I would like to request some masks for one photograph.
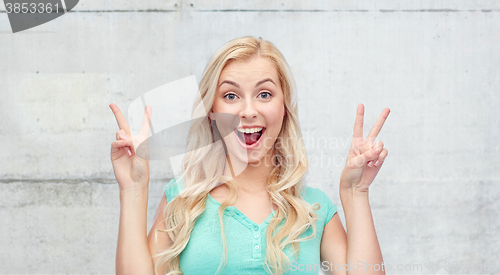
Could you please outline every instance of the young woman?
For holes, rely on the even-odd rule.
[[[366,138],[363,137],[364,105],[358,106],[352,143],[340,181],[340,196],[345,215],[347,234],[342,225],[335,206],[322,190],[305,186],[304,179],[308,169],[308,161],[298,121],[296,92],[291,72],[283,56],[274,45],[260,38],[242,37],[228,42],[213,55],[206,68],[199,86],[201,97],[194,105],[193,114],[208,110],[206,120],[194,120],[187,143],[188,151],[183,161],[182,176],[167,184],[150,233],[146,236],[149,171],[148,160],[136,156],[137,145],[149,138],[149,121],[152,109],[147,105],[140,135],[132,137],[126,121],[116,104],[110,105],[120,128],[111,147],[111,159],[120,190],[121,209],[116,264],[116,274],[318,274],[320,269],[330,274],[384,274],[383,261],[372,218],[368,197],[368,189],[388,153],[381,141],[374,142],[389,113],[389,108],[384,110]]]

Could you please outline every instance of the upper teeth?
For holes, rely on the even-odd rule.
[[[264,128],[262,127],[257,127],[255,128],[240,128],[236,129],[240,132],[245,133],[253,133],[261,131]]]

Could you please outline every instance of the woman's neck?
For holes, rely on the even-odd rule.
[[[255,193],[260,192],[266,188],[268,178],[270,174],[273,169],[275,164],[272,160],[273,153],[265,156],[262,160],[257,163],[253,163],[245,164],[238,163],[231,159],[230,155],[226,155],[226,164],[224,172],[224,175],[231,178],[235,178],[241,186],[238,187],[249,193]]]

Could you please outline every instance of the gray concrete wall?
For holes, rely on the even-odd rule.
[[[4,7],[0,6],[0,131],[2,157],[0,163],[0,274],[34,274],[49,273],[82,274],[113,274],[119,215],[119,195],[109,156],[110,145],[118,128],[108,105],[113,102],[123,109],[143,94],[166,83],[191,75],[200,80],[203,68],[213,52],[230,39],[246,35],[260,36],[274,43],[284,54],[293,70],[299,90],[299,115],[311,163],[308,184],[325,190],[337,205],[344,220],[338,193],[338,182],[350,139],[357,103],[364,103],[366,111],[365,130],[369,130],[384,107],[390,107],[392,111],[379,137],[389,150],[389,155],[371,190],[370,201],[385,262],[392,265],[391,274],[481,273],[500,274],[500,148],[498,144],[500,128],[500,2],[440,0],[414,1],[235,1],[81,1],[73,11],[53,21],[23,32],[12,34]],[[149,227],[162,193],[162,187],[172,176],[165,161],[153,161],[151,167]]]

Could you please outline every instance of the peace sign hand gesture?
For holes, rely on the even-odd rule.
[[[148,140],[150,131],[151,107],[146,105],[142,126],[139,135],[133,137],[126,120],[117,105],[113,103],[109,105],[113,112],[120,129],[116,133],[116,141],[112,141],[111,152],[111,159],[115,176],[118,182],[121,192],[138,191],[143,191],[148,189],[149,177],[149,164]],[[145,158],[141,158],[136,155],[137,150],[139,146],[145,149]]]
[[[348,152],[346,164],[341,176],[341,187],[346,188],[351,188],[357,191],[366,192],[376,176],[382,165],[384,160],[388,153],[387,149],[385,149],[382,141],[377,141],[374,145],[374,142],[390,112],[389,108],[385,108],[372,128],[366,139],[363,136],[364,104],[358,104],[357,113],[354,127],[352,144]]]

